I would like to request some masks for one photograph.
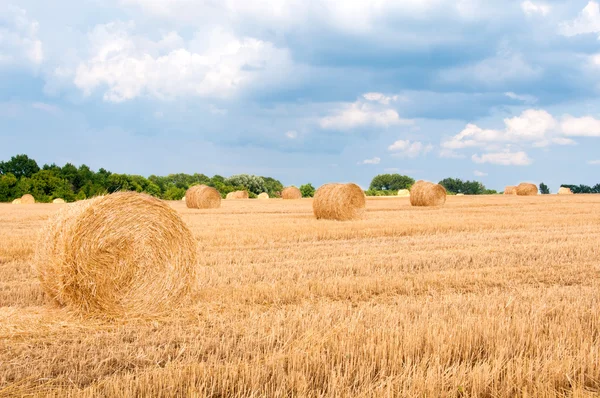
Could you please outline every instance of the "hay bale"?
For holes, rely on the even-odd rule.
[[[361,218],[365,210],[366,202],[366,198],[362,189],[357,185],[352,183],[344,184],[331,183],[321,186],[315,193],[313,203],[313,212],[317,219],[324,219],[344,221]]]
[[[35,199],[32,195],[28,194],[26,194],[21,197],[21,204],[33,204],[35,203]]]
[[[52,203],[57,204],[63,204],[66,202],[61,198],[57,198],[55,199],[54,199]]]
[[[262,193],[258,195],[257,199],[261,200],[265,200],[269,199],[269,197],[268,193]]]
[[[410,201],[412,206],[440,206],[444,204],[446,200],[446,191],[443,186],[429,182],[419,180],[411,187],[410,194]]]
[[[186,192],[185,199],[187,208],[206,209],[210,209],[219,208],[221,205],[221,196],[219,192],[214,188],[204,185],[196,185],[189,188]]]
[[[517,187],[515,186],[506,186],[504,191],[504,195],[517,195]]]
[[[196,242],[190,231],[175,211],[164,202],[148,195],[131,192],[120,192],[83,201],[64,207],[50,219],[40,235],[34,262],[41,285],[48,296],[58,303],[87,314],[111,317],[151,316],[171,312],[180,304],[196,283]]]
[[[186,196],[185,196],[180,200],[184,202],[186,201]]]
[[[560,187],[558,193],[560,195],[572,195],[573,193],[570,188],[566,187]]]
[[[403,189],[399,190],[397,195],[400,197],[409,197],[410,195],[410,191],[407,189]]]
[[[302,198],[302,194],[300,190],[296,187],[294,186],[289,186],[291,187],[287,187],[282,191],[281,195],[282,199],[300,199]]]
[[[456,196],[464,196],[464,193],[457,193]]]
[[[21,200],[20,198],[18,199],[14,199],[12,202],[12,204],[21,204]]]
[[[239,191],[231,192],[226,195],[226,199],[247,199],[249,198],[249,194],[247,191],[243,190],[244,191]]]
[[[516,194],[520,196],[533,196],[538,194],[538,188],[535,184],[527,183],[520,183],[516,188]]]

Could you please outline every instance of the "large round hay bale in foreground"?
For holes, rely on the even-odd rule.
[[[57,204],[63,204],[66,202],[61,198],[57,198],[53,200],[52,203]]]
[[[410,195],[410,191],[407,189],[403,189],[399,190],[397,195],[400,197],[409,197]]]
[[[535,184],[527,183],[520,183],[516,188],[516,194],[520,196],[533,196],[538,194],[538,189],[536,185]]]
[[[289,186],[291,187],[287,187],[282,191],[281,195],[282,199],[300,199],[302,198],[302,194],[300,190],[296,187],[294,186]]]
[[[204,185],[196,185],[189,188],[186,192],[185,199],[186,205],[188,208],[205,209],[210,209],[219,208],[221,205],[221,195],[215,188]]]
[[[517,187],[515,186],[506,186],[504,191],[504,195],[517,195]]]
[[[19,197],[18,199],[14,199],[12,202],[12,204],[21,204],[21,200]]]
[[[558,194],[561,195],[573,195],[573,193],[570,188],[566,187],[560,187],[558,191]]]
[[[344,184],[331,183],[321,186],[315,193],[313,203],[313,212],[317,219],[324,219],[344,221],[357,219],[361,217],[365,211],[366,199],[364,192],[358,185],[352,183]]]
[[[261,200],[265,200],[269,199],[269,197],[268,193],[262,193],[257,196],[257,199]]]
[[[35,202],[35,198],[30,194],[26,194],[21,197],[21,204],[34,204]]]
[[[243,190],[244,191],[237,191],[231,192],[226,195],[226,199],[247,199],[249,198],[249,194],[247,191]]]
[[[411,187],[410,194],[410,202],[412,206],[440,206],[444,204],[446,200],[446,191],[443,186],[429,182],[419,180]]]
[[[47,295],[58,303],[87,314],[111,317],[142,317],[162,314],[174,311],[196,283],[196,242],[190,231],[175,211],[164,202],[148,195],[131,192],[121,192],[75,203],[64,207],[49,221],[41,233],[34,260],[35,267],[42,286]]]

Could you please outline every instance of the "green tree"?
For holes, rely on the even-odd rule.
[[[550,194],[550,191],[548,187],[545,183],[541,182],[539,185],[540,193],[543,194]]]
[[[308,184],[301,185],[299,188],[302,194],[302,197],[313,197],[315,192],[315,188],[314,187],[311,183],[306,183]]]
[[[30,177],[34,174],[41,170],[40,169],[36,161],[29,158],[26,154],[22,154],[11,157],[10,161],[4,162],[0,162],[0,174],[5,174],[12,173],[18,180],[22,177]]]
[[[449,193],[455,194],[459,193],[471,195],[479,195],[484,194],[486,190],[485,186],[481,183],[477,181],[463,181],[457,178],[446,178],[439,182]]]
[[[408,189],[414,184],[415,180],[412,178],[404,175],[396,174],[382,174],[374,177],[371,182],[369,189],[375,191],[397,191],[401,189]]]
[[[283,184],[280,181],[270,177],[260,177],[264,180],[266,191],[270,197],[279,197],[281,196],[281,192],[284,188]]]
[[[264,179],[258,176],[245,174],[241,174],[232,176],[225,181],[226,185],[241,187],[257,195],[267,191],[266,185]]]
[[[0,202],[5,202],[10,201],[16,197],[13,194],[15,185],[17,184],[17,179],[12,173],[8,173],[0,176]]]

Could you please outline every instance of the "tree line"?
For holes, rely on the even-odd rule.
[[[26,155],[22,154],[14,156],[9,161],[0,161],[0,202],[8,202],[28,193],[33,195],[40,202],[49,202],[56,198],[61,198],[69,202],[120,191],[132,191],[143,192],[167,200],[179,200],[184,197],[186,191],[191,185],[203,184],[213,187],[224,197],[230,192],[241,190],[247,190],[252,198],[263,192],[268,193],[270,197],[280,197],[284,185],[278,180],[271,177],[243,174],[226,177],[215,175],[211,177],[199,173],[191,174],[178,173],[165,176],[152,175],[147,178],[143,176],[113,173],[102,168],[95,172],[86,165],[77,166],[68,163],[61,167],[54,164],[39,166],[37,162]],[[414,178],[398,174],[380,174],[373,178],[369,187],[365,193],[369,196],[381,196],[396,195],[398,190],[410,188],[415,182]],[[486,194],[497,194],[495,190],[488,189],[480,182],[448,177],[438,182],[451,194],[481,195]],[[600,183],[594,186],[561,184],[561,186],[570,188],[573,193],[600,193]],[[313,197],[316,187],[308,183],[299,187],[304,197]],[[541,193],[550,193],[546,185],[541,182],[540,187]]]

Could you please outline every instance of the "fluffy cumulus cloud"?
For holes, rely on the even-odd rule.
[[[397,140],[392,144],[388,147],[388,151],[390,151],[393,156],[405,157],[414,158],[418,156],[423,155],[431,151],[434,147],[430,144],[425,144],[419,141],[401,140]]]
[[[365,165],[375,165],[380,164],[381,160],[379,157],[374,157],[370,159],[366,159],[358,163],[358,164]]]
[[[600,137],[600,120],[590,116],[586,116],[577,118],[566,114],[563,118],[561,126],[563,131],[566,136],[577,137]]]
[[[480,156],[475,154],[472,157],[473,162],[481,164],[486,163],[501,165],[506,166],[525,166],[529,165],[533,162],[526,153],[522,151],[514,152],[507,151],[505,152],[487,153]]]
[[[0,1],[0,66],[5,65],[19,66],[28,65],[39,66],[44,60],[43,44],[39,37],[39,23],[28,15],[27,11],[16,6]]]
[[[396,110],[387,106],[392,97],[386,97],[378,93],[368,93],[363,96],[364,99],[349,104],[347,103],[341,104],[328,116],[324,117],[319,120],[320,127],[324,129],[345,131],[357,128],[370,127],[386,128],[392,126],[413,124],[413,120],[402,119]]]
[[[538,14],[544,16],[550,13],[551,9],[549,5],[542,3],[528,0],[521,3],[521,7],[524,13],[529,16]]]
[[[560,26],[560,33],[566,36],[573,36],[583,34],[596,33],[600,33],[600,4],[595,1],[590,1],[580,13],[575,20],[563,22]]]
[[[271,43],[252,38],[238,38],[232,32],[217,28],[186,42],[175,32],[166,33],[160,40],[152,41],[134,34],[135,27],[133,23],[114,22],[95,27],[89,35],[90,57],[76,67],[73,78],[75,85],[87,95],[99,90],[103,91],[105,101],[121,102],[145,95],[160,99],[170,99],[181,96],[192,96],[226,98],[233,95],[257,79],[269,79],[290,64],[287,51],[277,48]]]

